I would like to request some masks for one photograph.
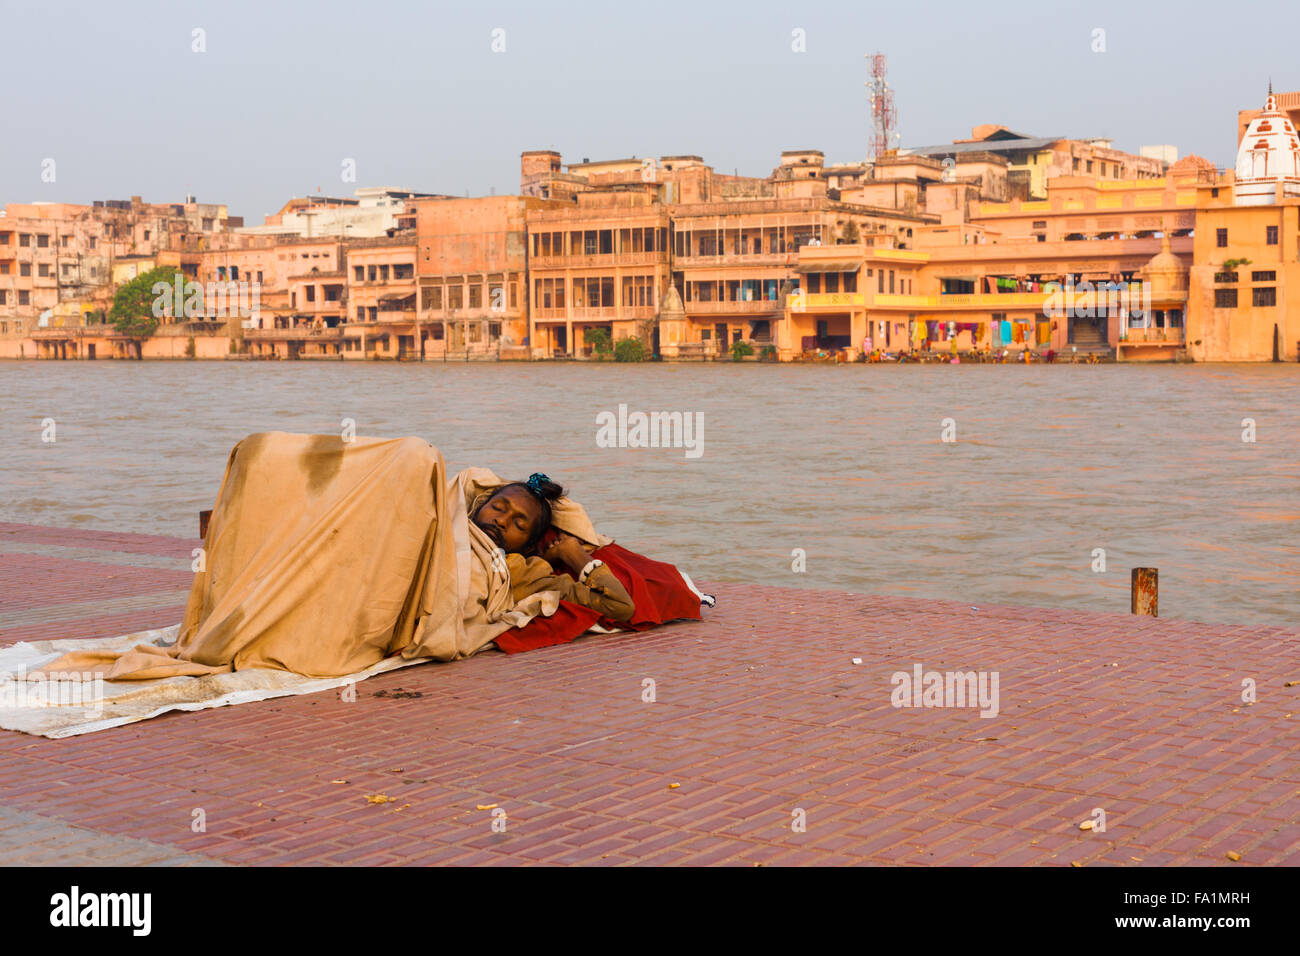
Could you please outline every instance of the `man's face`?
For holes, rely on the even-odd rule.
[[[508,553],[521,553],[527,543],[536,524],[543,519],[541,505],[529,492],[519,487],[509,487],[498,492],[482,505],[473,517],[474,523],[491,539]]]

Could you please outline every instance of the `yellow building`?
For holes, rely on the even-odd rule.
[[[1198,187],[1194,258],[1190,279],[1187,338],[1189,358],[1200,361],[1300,361],[1300,141],[1295,126],[1270,93],[1264,110],[1252,118],[1239,146],[1235,175],[1217,184]]]

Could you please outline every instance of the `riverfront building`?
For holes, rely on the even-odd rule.
[[[623,338],[636,338],[665,360],[718,359],[733,354],[784,360],[940,351],[1099,353],[1126,360],[1268,361],[1300,358],[1300,295],[1300,145],[1295,124],[1300,94],[1270,95],[1263,110],[1242,112],[1237,162],[1231,171],[1160,145],[1125,154],[1107,141],[1023,135],[999,126],[976,127],[965,141],[901,151],[869,163],[828,164],[818,149],[786,150],[767,177],[722,174],[693,154],[568,163],[553,149],[522,153],[519,195],[459,198],[387,188],[359,189],[354,197],[293,199],[259,227],[246,228],[222,206],[187,204],[10,205],[0,221],[0,356],[52,358],[157,357],[434,360],[588,358]],[[208,289],[197,310],[168,311],[153,337],[130,341],[102,323],[117,284],[166,265]],[[231,313],[227,287],[243,311]]]

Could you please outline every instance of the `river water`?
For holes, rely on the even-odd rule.
[[[211,507],[231,445],[250,432],[268,430],[339,433],[343,419],[354,419],[358,435],[420,435],[442,450],[451,472],[474,463],[518,479],[540,469],[565,484],[607,534],[648,555],[676,562],[700,580],[753,582],[983,602],[1127,611],[1130,567],[1159,568],[1161,616],[1236,623],[1300,624],[1300,367],[1292,365],[890,366],[504,364],[0,362],[0,521],[194,536],[198,510]],[[701,417],[700,454],[685,448],[599,447],[597,415],[673,410]],[[46,418],[56,420],[55,442],[41,441]],[[1243,419],[1254,419],[1255,441],[1243,441]],[[942,441],[943,420],[951,418],[956,441]]]

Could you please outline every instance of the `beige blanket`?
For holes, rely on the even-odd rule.
[[[91,672],[111,682],[220,674],[255,669],[277,669],[319,679],[356,674],[388,658],[450,660],[475,654],[508,628],[556,610],[559,594],[544,591],[513,603],[504,561],[494,560],[495,545],[467,519],[479,500],[503,481],[487,469],[466,469],[449,486],[441,453],[421,439],[353,439],[273,433],[253,434],[236,445],[229,458],[204,543],[203,568],[197,573],[174,647],[141,644],[124,652],[116,645],[70,652],[42,668],[43,674]],[[563,498],[552,506],[555,525],[597,546],[612,540],[597,534],[581,505]]]

